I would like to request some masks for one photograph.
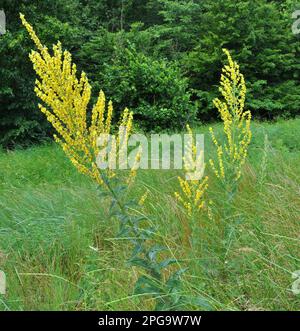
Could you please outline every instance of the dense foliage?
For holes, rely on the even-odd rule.
[[[299,40],[291,31],[293,21],[291,17],[295,2],[291,0],[274,1],[260,0],[147,0],[143,1],[133,0],[112,1],[104,0],[42,0],[0,0],[0,8],[4,9],[7,19],[7,33],[0,36],[0,117],[0,144],[7,147],[39,141],[49,135],[50,127],[38,112],[36,99],[33,92],[34,74],[27,56],[32,45],[21,26],[18,12],[23,12],[49,48],[58,39],[70,50],[80,69],[84,69],[96,92],[101,87],[120,109],[126,104],[135,114],[136,121],[140,127],[150,130],[179,129],[195,118],[204,121],[217,119],[217,111],[212,110],[223,60],[222,48],[227,48],[238,61],[245,76],[249,93],[246,102],[254,117],[271,119],[281,116],[287,117],[299,114],[300,102],[299,88],[300,54]]]
[[[174,65],[163,60],[156,60],[143,54],[131,49],[127,49],[110,65],[106,65],[103,71],[103,85],[109,94],[119,106],[118,109],[124,109],[128,103],[134,110],[136,121],[143,127],[150,130],[159,130],[169,128],[183,128],[186,123],[194,119],[195,111],[195,107],[190,101],[190,96],[187,90],[188,88],[187,80],[182,78],[179,69]]]

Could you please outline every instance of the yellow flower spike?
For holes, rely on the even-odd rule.
[[[112,101],[109,101],[108,108],[107,116],[105,124],[105,131],[106,133],[110,133],[111,128],[111,124],[113,111],[113,106]]]
[[[177,192],[174,193],[176,200],[183,206],[186,211],[188,216],[190,217],[193,215],[194,211],[198,211],[204,208],[204,195],[208,187],[208,176],[203,179],[189,181],[178,176],[179,187],[180,186],[182,194],[180,194]],[[187,156],[183,157],[185,173],[194,170],[195,166],[203,156],[201,152],[197,157],[197,150],[194,138],[193,138],[187,147]],[[187,125],[188,134],[193,135],[192,129]]]
[[[197,206],[201,198],[207,189],[208,187],[208,183],[207,185],[208,180],[208,176],[206,176],[202,182],[202,183],[199,184],[198,188],[196,188],[196,192],[194,200],[194,204]],[[202,204],[203,200],[201,203]]]
[[[228,50],[223,48],[223,50],[227,57],[228,64],[223,67],[221,77],[219,90],[223,98],[223,100],[216,98],[213,102],[218,111],[223,122],[223,131],[225,135],[225,142],[221,145],[218,144],[212,129],[210,131],[211,139],[217,150],[217,171],[214,161],[210,160],[211,167],[217,178],[223,181],[227,178],[226,173],[234,171],[235,180],[238,180],[241,176],[241,169],[245,161],[249,144],[252,136],[250,127],[251,121],[251,115],[250,111],[244,111],[246,94],[246,86],[244,77],[240,72],[239,66],[232,58]]]
[[[128,176],[127,183],[130,184],[131,184],[135,177],[136,177],[137,171],[139,167],[142,154],[142,148],[140,147],[138,152],[137,153],[135,157],[135,160],[133,165],[130,171],[129,178]]]
[[[214,144],[214,145],[218,147],[219,145],[213,131],[212,126],[211,128],[210,126],[209,131],[211,135],[212,140]]]
[[[187,212],[189,216],[192,216],[192,208],[191,203],[185,203],[185,205]]]
[[[183,192],[187,198],[191,198],[192,194],[191,188],[190,187],[187,181],[183,179],[180,177],[178,177],[178,178],[180,185],[181,188]]]
[[[92,110],[91,124],[88,126],[87,117],[88,106],[91,98],[91,87],[85,73],[83,72],[78,76],[76,64],[72,63],[72,57],[70,53],[62,50],[62,46],[60,42],[53,46],[53,52],[50,56],[49,50],[41,42],[34,31],[32,27],[26,20],[24,15],[20,14],[21,21],[24,26],[37,47],[37,51],[32,51],[29,56],[38,77],[35,84],[35,92],[42,102],[39,106],[41,111],[46,117],[56,131],[54,137],[55,141],[59,144],[72,163],[78,171],[90,177],[100,185],[104,184],[103,177],[104,173],[109,177],[114,177],[116,174],[113,169],[105,170],[100,170],[97,165],[97,158],[99,154],[99,149],[97,145],[97,139],[102,134],[110,133],[112,128],[113,105],[110,101],[106,110],[105,106],[105,96],[102,90],[99,93],[98,99]],[[127,109],[122,117],[125,121],[127,140],[132,127],[132,114]],[[121,147],[118,141],[110,154],[116,154],[120,153]]]
[[[25,17],[21,12],[20,14],[20,18],[23,24],[27,30],[31,38],[40,52],[44,55],[44,54],[47,50],[48,49],[44,47],[37,36],[31,25],[26,21]]]
[[[181,203],[184,204],[184,201],[180,194],[177,192],[174,193],[176,199]]]
[[[147,190],[141,197],[138,204],[141,206],[143,206],[148,196],[149,192]]]

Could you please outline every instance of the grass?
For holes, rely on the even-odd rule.
[[[108,202],[97,196],[96,187],[86,178],[78,174],[59,148],[53,144],[0,154],[0,268],[7,274],[7,294],[0,297],[0,310],[147,310],[152,308],[152,302],[145,297],[132,297],[132,285],[137,277],[137,269],[127,268],[125,261],[131,251],[126,242],[116,239],[117,223],[108,218]],[[247,164],[232,211],[240,220],[235,238],[224,253],[222,238],[222,225],[219,219],[210,220],[202,215],[193,226],[194,246],[190,247],[187,238],[191,230],[186,216],[174,200],[173,193],[178,187],[176,171],[141,171],[131,195],[138,197],[147,189],[151,193],[145,204],[145,213],[151,215],[159,230],[158,241],[162,241],[169,247],[170,253],[180,259],[180,265],[189,267],[183,279],[183,293],[188,296],[200,296],[206,298],[216,310],[299,310],[300,299],[291,292],[293,271],[300,269],[300,175],[300,119],[271,123],[253,123],[253,139]],[[211,174],[210,193],[220,211],[224,208],[220,187],[209,170],[207,174]],[[206,160],[212,147],[209,141],[208,128],[203,126],[196,130],[205,133]],[[200,309],[196,305],[187,309]],[[215,129],[220,131],[220,125],[216,124]]]

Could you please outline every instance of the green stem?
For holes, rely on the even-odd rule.
[[[120,200],[118,196],[111,185],[110,184],[106,177],[101,173],[101,177],[110,193],[112,194],[113,198],[116,202],[121,211],[128,219],[129,224],[137,240],[141,243],[145,240],[142,238],[141,237],[139,232],[135,227],[135,226],[132,221],[130,216],[127,211],[124,205]],[[150,260],[147,254],[146,253],[145,246],[144,248],[141,244],[142,249],[141,253],[142,252],[147,260],[148,261],[150,262]]]

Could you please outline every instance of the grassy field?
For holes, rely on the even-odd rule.
[[[145,310],[152,309],[153,302],[147,298],[132,296],[132,285],[137,277],[137,270],[126,266],[126,258],[131,252],[125,241],[116,239],[117,223],[108,218],[108,202],[98,197],[95,185],[82,175],[78,174],[60,149],[54,144],[0,154],[0,268],[7,274],[7,294],[0,297],[0,310]],[[292,293],[292,273],[300,268],[300,119],[272,123],[253,123],[253,138],[248,159],[237,197],[232,208],[234,215],[239,217],[238,231],[224,255],[220,232],[222,227],[217,219],[213,221],[203,215],[193,226],[193,249],[186,240],[190,226],[184,213],[176,203],[172,192],[178,189],[177,171],[148,171],[140,172],[131,194],[137,197],[149,190],[150,194],[145,204],[144,212],[152,217],[159,230],[159,241],[163,241],[169,248],[171,254],[178,258],[181,266],[189,268],[183,278],[183,294],[205,297],[215,310],[300,310],[300,297]],[[222,196],[216,180],[211,175],[210,195],[222,211]],[[211,146],[207,127],[199,127],[196,131],[205,133],[206,161],[210,153]],[[186,309],[199,309],[195,305]],[[220,126],[216,124],[214,129],[219,130]]]

